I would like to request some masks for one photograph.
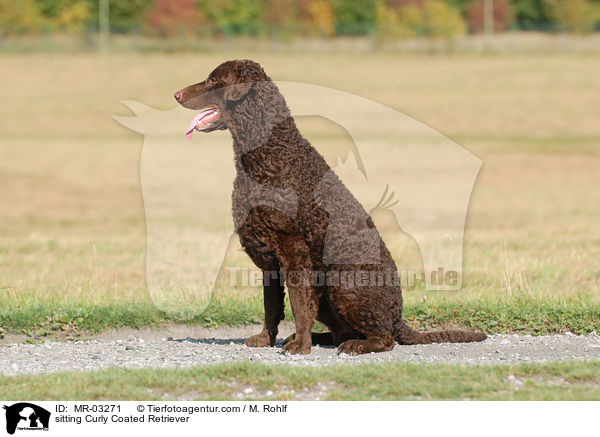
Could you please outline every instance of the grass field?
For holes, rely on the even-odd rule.
[[[250,399],[273,400],[600,400],[600,364],[576,362],[495,366],[466,366],[443,364],[436,365],[403,363],[380,365],[348,365],[317,368],[278,365],[250,364],[225,364],[173,370],[160,370],[156,369],[132,370],[114,368],[91,373],[75,372],[44,375],[11,376],[0,379],[0,391],[7,400],[22,400],[22,393],[28,393],[32,399],[43,400],[69,399],[74,400],[237,400]]]
[[[111,114],[131,115],[118,101],[130,98],[164,110],[174,107],[173,91],[202,78],[216,65],[227,58],[252,58],[262,63],[273,79],[306,82],[334,87],[378,101],[416,118],[454,139],[484,161],[471,201],[464,244],[464,289],[459,292],[405,291],[406,315],[419,329],[453,324],[483,328],[489,332],[589,332],[600,329],[600,217],[598,171],[600,160],[600,128],[597,101],[600,90],[600,58],[570,54],[478,56],[474,55],[404,56],[378,53],[343,54],[231,53],[164,54],[0,54],[3,77],[0,86],[4,103],[0,108],[0,332],[22,332],[46,336],[58,331],[76,334],[97,331],[109,326],[150,326],[172,321],[210,325],[246,323],[262,319],[262,299],[259,287],[237,295],[222,289],[206,311],[184,301],[170,314],[153,308],[145,284],[145,223],[139,173],[142,137],[113,121]],[[335,127],[320,123],[305,123],[304,133],[315,143],[350,141]],[[390,249],[400,259],[403,248],[391,242]]]

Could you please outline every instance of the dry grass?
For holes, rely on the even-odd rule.
[[[230,52],[226,53],[162,55],[119,54],[103,56],[92,54],[0,55],[3,77],[0,88],[4,103],[0,108],[0,302],[13,308],[42,303],[93,303],[147,301],[144,264],[145,225],[139,175],[142,137],[115,123],[110,114],[129,114],[118,101],[131,98],[162,109],[173,108],[172,91],[203,77],[215,65],[228,58],[249,57],[261,62],[274,79],[330,86],[367,97],[413,116],[464,145],[484,161],[471,201],[465,241],[465,288],[460,293],[407,292],[408,303],[498,301],[509,303],[517,296],[527,296],[542,302],[569,302],[584,305],[598,304],[600,292],[600,217],[598,174],[600,143],[597,102],[600,91],[600,59],[583,55],[505,56],[402,56],[387,54],[287,54]],[[351,140],[335,125],[305,121],[303,130],[312,141],[337,147]],[[393,253],[405,260],[403,241],[389,241]],[[244,266],[248,262],[234,250],[231,263]],[[231,298],[227,293],[219,296],[221,302]]]

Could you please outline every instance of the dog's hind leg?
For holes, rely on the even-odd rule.
[[[339,344],[338,349],[339,353],[357,354],[388,351],[393,349],[395,345],[393,323],[395,315],[399,310],[399,305],[394,295],[394,290],[385,286],[368,285],[360,287],[348,288],[340,287],[334,290],[337,296],[337,306],[340,310],[340,313],[358,335],[339,337]]]
[[[348,340],[344,342],[337,348],[340,353],[346,353],[352,355],[374,352],[380,352],[392,350],[395,344],[391,334],[386,334],[379,336],[370,336],[365,339],[359,340]]]

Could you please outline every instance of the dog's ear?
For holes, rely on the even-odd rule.
[[[236,101],[241,99],[247,95],[251,90],[256,82],[267,80],[269,80],[261,66],[258,63],[248,60],[235,61],[233,72],[235,84],[227,87],[226,94],[227,99]]]
[[[252,88],[254,84],[252,81],[248,83],[243,83],[231,85],[226,87],[225,93],[227,100],[236,101],[240,100],[249,93]]]

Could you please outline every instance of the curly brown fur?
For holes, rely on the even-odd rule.
[[[279,90],[257,63],[248,60],[227,61],[214,70],[206,80],[176,92],[174,97],[184,106],[191,109],[217,108],[219,118],[196,128],[208,132],[219,129],[229,129],[233,138],[234,156],[237,173],[232,194],[234,224],[244,249],[259,268],[263,270],[264,284],[265,322],[262,332],[246,340],[249,347],[274,345],[279,322],[283,319],[284,291],[280,278],[285,277],[297,331],[285,341],[284,350],[293,353],[309,353],[313,341],[338,345],[339,351],[353,354],[392,350],[395,340],[402,344],[481,341],[487,337],[484,333],[459,330],[420,333],[410,328],[402,319],[402,297],[396,265],[368,214],[335,174],[323,158],[301,135]],[[317,335],[310,332],[315,319],[328,326],[331,332]],[[388,278],[351,284],[338,279],[362,276],[370,278]],[[326,272],[328,281],[314,281],[315,272]]]

